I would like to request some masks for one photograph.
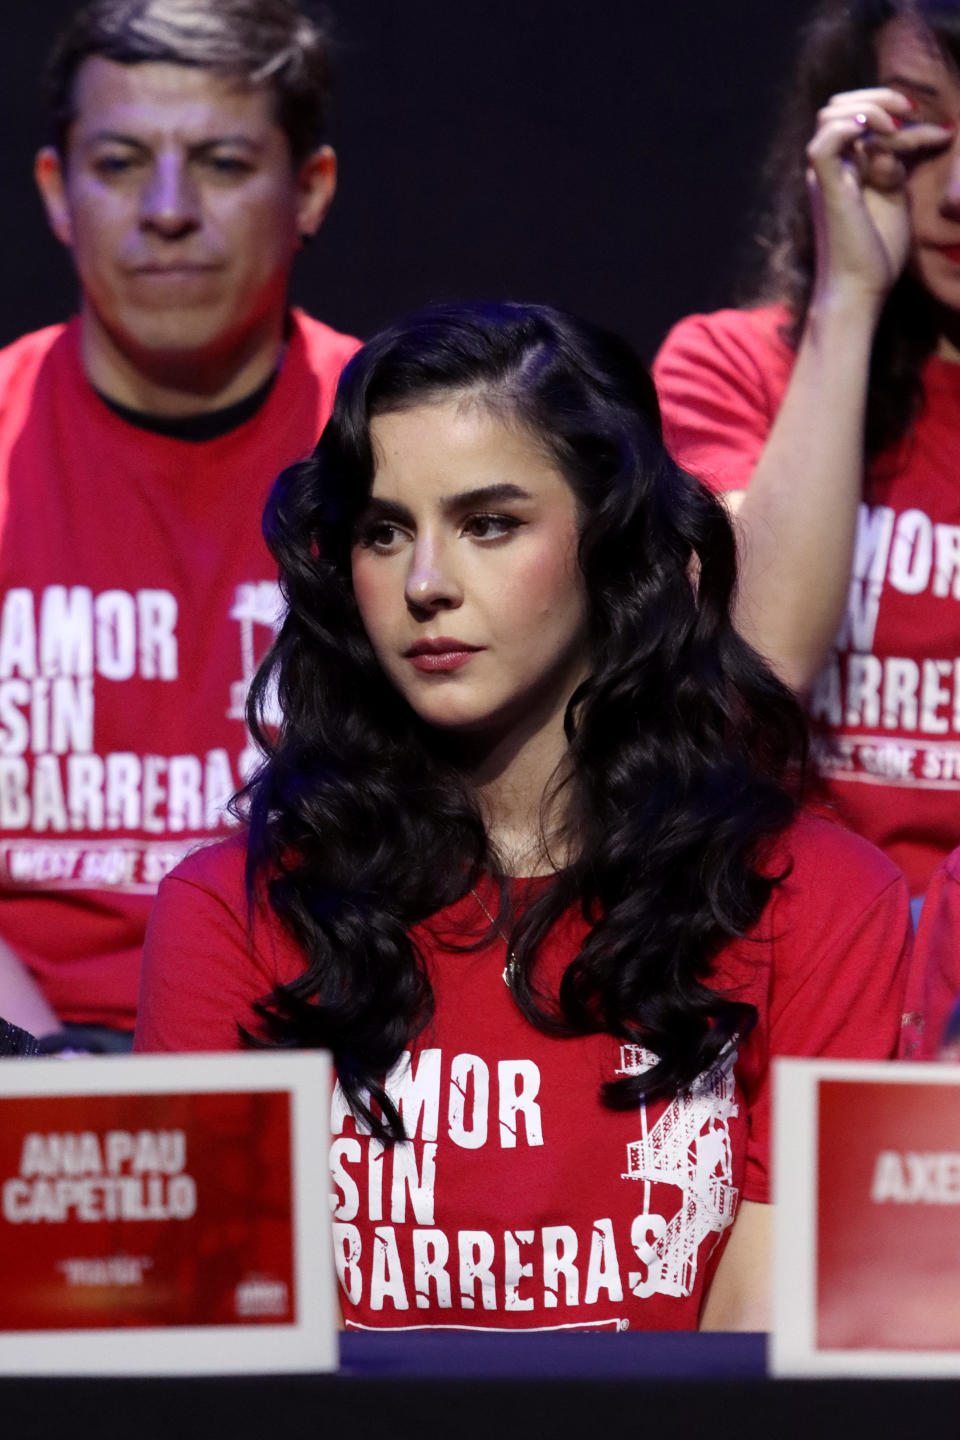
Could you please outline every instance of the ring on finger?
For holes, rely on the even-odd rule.
[[[854,117],[855,122],[862,128],[866,128],[868,126],[869,122],[867,115],[863,112],[857,112]]]

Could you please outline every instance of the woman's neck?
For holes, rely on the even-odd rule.
[[[939,358],[955,363],[960,362],[960,315],[956,312],[940,306],[939,316],[940,332],[936,348],[936,353]]]
[[[518,876],[552,874],[571,859],[567,822],[571,787],[563,783],[568,749],[560,718],[556,723],[527,734],[514,732],[498,742],[467,757],[464,768],[473,785],[490,840],[506,873]]]

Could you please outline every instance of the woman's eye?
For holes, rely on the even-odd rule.
[[[481,540],[492,540],[502,538],[516,529],[522,523],[517,517],[499,514],[478,514],[468,518],[464,525],[464,532],[475,538]]]
[[[361,528],[358,538],[358,542],[362,547],[375,550],[384,551],[392,549],[401,537],[401,533],[396,526],[384,521],[379,521],[367,525]]]

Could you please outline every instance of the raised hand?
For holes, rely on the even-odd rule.
[[[914,123],[915,106],[907,96],[891,88],[877,87],[834,95],[819,112],[817,129],[807,149],[809,187],[817,250],[816,299],[832,299],[841,294],[858,294],[880,306],[908,260],[911,234],[908,183],[911,168],[930,154],[938,153],[953,140],[953,129],[936,123]]]

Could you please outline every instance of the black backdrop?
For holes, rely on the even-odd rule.
[[[337,327],[365,335],[391,317],[429,300],[462,297],[531,299],[559,303],[625,332],[649,358],[668,325],[682,314],[728,302],[748,244],[757,195],[756,174],[789,65],[798,25],[812,10],[810,0],[351,0],[329,0],[340,46],[334,138],[341,160],[341,191],[321,236],[298,263],[294,298]],[[74,305],[75,290],[68,262],[46,228],[30,179],[32,152],[46,136],[36,81],[55,29],[75,7],[75,0],[5,0],[0,93],[0,185],[4,199],[0,232],[0,345],[28,329],[62,318]]]

